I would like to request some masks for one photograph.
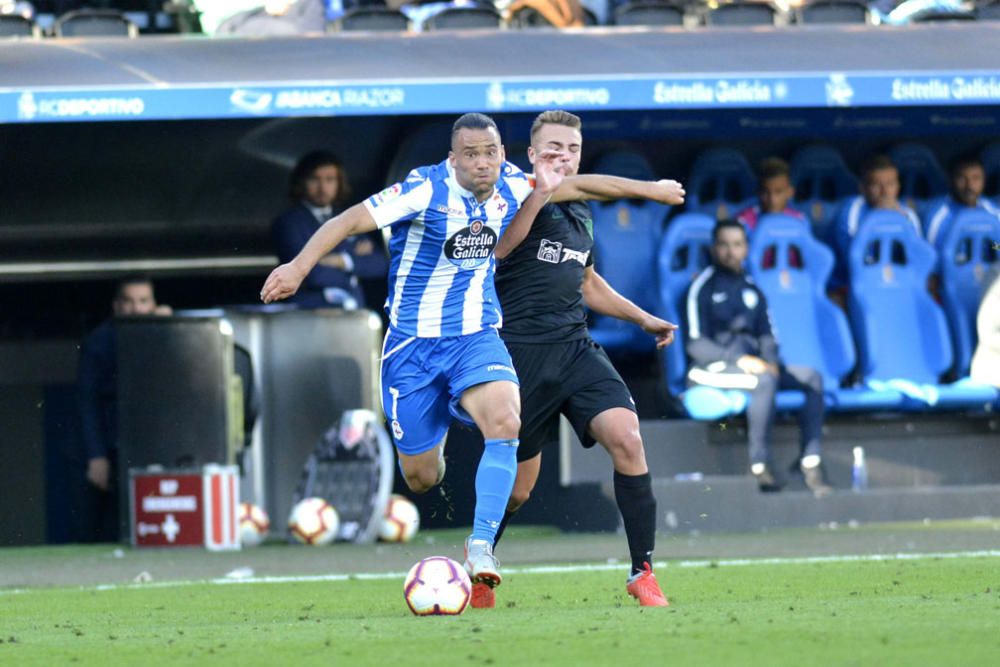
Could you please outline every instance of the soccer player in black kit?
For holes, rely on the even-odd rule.
[[[656,507],[633,399],[603,349],[592,340],[587,329],[584,303],[596,312],[636,323],[656,338],[658,348],[671,344],[677,326],[651,315],[614,291],[592,266],[593,228],[589,207],[578,201],[523,209],[497,248],[496,286],[503,311],[501,334],[511,354],[520,382],[522,413],[517,477],[495,544],[499,541],[510,517],[528,498],[538,478],[543,447],[558,440],[559,414],[565,414],[586,448],[600,441],[613,460],[615,498],[622,515],[633,565],[626,590],[644,606],[668,606],[651,568],[655,534]],[[534,120],[528,152],[531,162],[544,149],[563,153],[563,174],[576,175],[582,149],[581,119],[565,111],[545,111]],[[620,178],[621,198],[648,198],[674,205],[683,203],[684,190],[675,181],[648,182]],[[473,589],[473,607],[492,607],[495,603],[491,590]],[[530,227],[526,236],[514,232],[523,215]]]

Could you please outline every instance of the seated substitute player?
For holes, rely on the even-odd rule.
[[[323,224],[293,260],[276,268],[267,279],[260,295],[265,304],[293,295],[313,266],[345,237],[391,225],[388,312],[391,323],[383,345],[381,376],[383,410],[388,418],[405,480],[413,491],[426,492],[444,477],[442,441],[452,417],[480,427],[486,444],[476,475],[476,502],[472,534],[466,543],[466,567],[474,581],[494,586],[502,582],[491,548],[515,479],[520,411],[516,372],[498,333],[500,312],[494,284],[494,248],[526,198],[540,206],[551,195],[557,200],[615,196],[621,189],[612,177],[587,176],[564,180],[555,170],[555,163],[564,158],[550,150],[539,156],[536,191],[525,174],[506,161],[497,126],[487,115],[465,114],[454,123],[448,159],[438,165],[413,169],[404,182],[393,185]],[[667,200],[674,196],[670,187],[659,187],[660,199]]]
[[[904,215],[912,224],[918,236],[923,236],[921,223],[916,213],[910,208],[899,201],[900,186],[899,170],[888,155],[877,154],[868,159],[862,167],[860,190],[861,194],[841,201],[834,224],[833,233],[834,249],[837,262],[831,280],[831,287],[841,288],[848,283],[847,268],[851,243],[858,232],[868,213],[874,210],[892,210]]]
[[[623,519],[633,565],[626,589],[645,606],[667,606],[650,566],[655,537],[656,508],[634,403],[626,386],[602,348],[589,337],[584,304],[599,313],[634,322],[656,338],[658,348],[671,343],[676,326],[649,314],[619,294],[594,270],[592,253],[594,232],[590,209],[577,201],[546,205],[536,214],[528,201],[512,224],[531,223],[530,233],[516,248],[511,237],[503,238],[496,249],[499,262],[496,283],[505,318],[501,330],[521,382],[521,430],[516,481],[495,544],[514,513],[527,501],[539,477],[542,448],[557,442],[560,413],[568,418],[586,448],[600,442],[612,457],[616,500]],[[578,173],[582,147],[581,119],[567,111],[549,110],[537,116],[532,126],[528,156],[533,165],[543,151],[558,151],[570,158],[562,168],[568,177]],[[474,584],[472,606],[495,606],[493,591]],[[669,203],[682,204],[683,190],[678,190],[678,198]]]
[[[983,195],[985,187],[985,171],[983,163],[978,156],[966,155],[958,157],[952,164],[950,170],[951,184],[951,194],[928,209],[926,219],[926,239],[938,249],[946,236],[951,222],[956,214],[963,209],[980,209],[994,216],[1000,217],[1000,208]]]
[[[779,157],[771,157],[763,160],[758,167],[758,203],[747,207],[737,213],[736,220],[743,224],[750,237],[757,228],[761,216],[769,214],[780,214],[806,221],[805,215],[789,205],[795,194],[795,189],[791,181],[789,165]],[[774,250],[767,248],[761,261],[763,268],[773,267],[776,260]],[[790,248],[789,265],[795,267],[802,267],[802,261],[797,249]]]
[[[736,214],[736,219],[745,226],[749,235],[753,233],[758,224],[760,217],[766,214],[782,214],[799,219],[805,220],[804,214],[789,205],[795,194],[795,189],[791,181],[789,165],[779,157],[771,157],[762,160],[758,168],[758,203],[748,206]]]
[[[804,392],[805,402],[799,412],[801,452],[792,469],[803,473],[806,485],[819,497],[830,492],[821,463],[821,433],[825,407],[822,377],[813,368],[785,365],[780,362],[778,345],[772,330],[765,295],[746,275],[744,265],[748,252],[746,232],[742,224],[733,220],[721,220],[713,229],[712,264],[696,276],[689,288],[686,300],[687,353],[693,364],[688,376],[691,383],[727,389],[744,389],[751,392],[747,414],[750,468],[762,491],[778,491],[780,486],[773,472],[769,444],[770,432],[775,410],[775,396],[778,389],[793,389]]]

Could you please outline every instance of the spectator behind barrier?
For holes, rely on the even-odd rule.
[[[108,318],[92,331],[82,342],[78,374],[78,389],[81,426],[81,439],[87,464],[86,479],[92,489],[87,495],[82,514],[93,518],[94,524],[84,529],[98,541],[115,541],[118,534],[118,510],[116,490],[119,481],[116,474],[118,421],[117,408],[117,336],[113,318]],[[148,277],[136,275],[122,279],[118,284],[112,304],[113,316],[137,316],[170,315],[172,311],[169,306],[157,304],[152,283]]]
[[[964,208],[977,208],[1000,218],[1000,208],[983,196],[985,185],[985,172],[983,164],[978,156],[966,155],[955,159],[950,167],[951,195],[929,206],[924,217],[926,239],[939,250],[941,241],[946,237],[949,226],[955,214]]]
[[[298,34],[305,32],[324,32],[325,22],[339,18],[346,10],[362,4],[383,4],[380,0],[281,0],[187,0],[197,11],[201,28],[205,34],[261,34],[265,35]]]
[[[991,279],[986,282],[987,286],[980,305],[977,318],[978,344],[971,366],[971,378],[974,382],[992,385],[1000,388],[1000,272],[994,271]]]
[[[520,11],[533,10],[543,17],[548,23],[557,28],[577,28],[584,27],[585,23],[584,10],[579,0],[514,0],[507,5],[504,15],[508,20]]]
[[[902,25],[917,22],[926,17],[948,15],[967,15],[971,13],[971,6],[961,0],[875,0],[868,5],[875,23],[883,23],[889,25]]]
[[[199,15],[200,24],[204,33],[210,35],[214,34],[225,20],[237,14],[254,10],[260,8],[263,4],[263,0],[191,0]]]
[[[36,12],[32,3],[20,0],[0,0],[0,14],[9,15],[17,15],[29,20],[34,20]],[[78,7],[73,6],[79,3],[64,3],[70,5],[70,9]]]
[[[320,34],[325,31],[326,17],[326,9],[322,0],[266,0],[263,5],[233,14],[221,22],[216,30],[216,34],[227,34],[249,36],[271,36],[294,35],[311,33]]]
[[[770,451],[771,427],[775,412],[775,395],[780,388],[802,391],[806,399],[799,412],[801,451],[792,471],[801,471],[808,487],[817,495],[825,495],[830,492],[821,463],[821,434],[825,408],[822,377],[815,369],[799,366],[785,366],[780,359],[778,345],[772,329],[765,294],[746,276],[744,265],[748,252],[747,236],[742,224],[734,220],[721,220],[713,228],[712,264],[697,275],[689,289],[686,300],[687,326],[687,352],[693,364],[688,377],[692,384],[727,389],[742,389],[751,392],[747,414],[750,469],[762,491],[778,491],[781,485],[775,473]]]
[[[346,172],[338,158],[329,152],[315,151],[302,157],[293,170],[290,180],[290,195],[294,205],[274,220],[271,229],[272,241],[281,263],[292,261],[316,230],[325,222],[343,211],[350,198],[350,189]],[[293,301],[304,307],[341,307],[349,309],[365,307],[365,298],[359,279],[385,279],[388,263],[381,237],[376,231],[370,234],[349,237],[321,260],[307,276]]]

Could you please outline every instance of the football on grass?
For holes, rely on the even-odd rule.
[[[407,542],[416,534],[420,522],[419,513],[415,505],[403,496],[394,494],[390,498],[379,526],[379,539],[388,542]]]
[[[325,499],[313,497],[304,499],[294,506],[290,515],[287,528],[295,540],[304,544],[315,545],[323,545],[332,542],[336,536],[339,528],[339,517],[335,509]]]
[[[261,508],[253,503],[243,502],[240,505],[239,528],[242,546],[257,546],[263,542],[269,531],[270,524],[268,514]]]
[[[458,615],[464,611],[470,599],[471,582],[463,567],[453,560],[445,557],[429,557],[418,562],[409,570],[404,585],[404,598],[411,611],[417,616],[440,615]]]

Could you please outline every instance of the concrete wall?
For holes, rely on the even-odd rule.
[[[0,344],[0,545],[44,543],[46,534],[45,459],[44,425],[45,417],[44,387],[48,385],[72,383],[75,379],[78,352],[75,341],[50,341],[39,343]]]
[[[831,416],[825,424],[823,450],[828,474],[835,487],[850,487],[852,448],[860,445],[866,450],[871,488],[918,487],[941,485],[1000,484],[1000,417],[954,413],[924,414],[911,413],[890,415]],[[748,466],[745,421],[735,419],[718,423],[681,420],[641,421],[641,428],[650,468],[655,478],[671,478],[679,474],[698,472],[708,475],[746,475]],[[610,480],[610,468],[605,452],[580,448],[572,434],[564,431],[562,484]],[[798,429],[794,423],[780,422],[774,429],[773,452],[778,471],[782,472],[797,458]]]

